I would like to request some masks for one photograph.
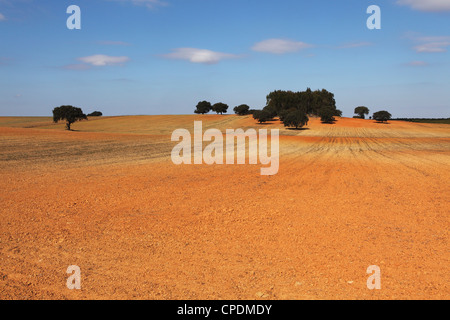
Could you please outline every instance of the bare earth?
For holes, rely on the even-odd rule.
[[[450,125],[397,122],[378,124],[373,121],[343,118],[333,125],[322,124],[316,118],[310,121],[309,130],[296,131],[283,129],[279,122],[259,126],[249,117],[205,115],[181,116],[106,117],[73,124],[74,132],[63,131],[64,124],[53,125],[50,118],[0,118],[0,299],[450,299],[449,250],[448,241],[450,198]],[[280,172],[274,176],[260,176],[261,165],[173,165],[169,154],[175,144],[170,139],[172,131],[178,128],[193,129],[194,120],[203,120],[203,128],[280,128]],[[79,265],[82,275],[82,290],[69,290],[66,286],[68,265]],[[370,264],[381,267],[382,290],[369,290],[366,285]]]

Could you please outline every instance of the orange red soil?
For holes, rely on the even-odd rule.
[[[450,125],[420,124],[393,122],[387,125],[365,120],[340,118],[335,125],[321,124],[316,118],[310,121],[309,130],[286,130],[277,123],[258,125],[248,116],[188,116],[114,117],[76,123],[73,127],[77,132],[65,132],[62,124],[54,125],[46,118],[0,118],[0,208],[0,299],[446,299],[450,297],[448,268],[449,262],[448,240],[450,187]],[[202,120],[205,128],[280,128],[280,170],[276,176],[260,176],[261,165],[173,165],[169,155],[175,143],[170,141],[171,132],[177,128],[193,129],[193,120]],[[66,269],[70,264],[81,267],[82,290],[68,290]],[[368,290],[366,269],[373,264],[381,268],[381,290]]]

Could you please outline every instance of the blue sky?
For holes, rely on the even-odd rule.
[[[365,105],[373,112],[386,109],[396,117],[450,117],[450,0],[356,0],[312,1],[290,0],[267,1],[263,0],[74,0],[68,1],[0,0],[0,116],[50,116],[54,107],[66,104],[81,107],[86,113],[99,110],[108,115],[155,114],[191,114],[200,100],[227,103],[231,108],[243,103],[257,109],[264,107],[266,94],[277,89],[298,91],[324,88],[334,93],[339,108],[350,118],[356,106]],[[70,16],[66,11],[71,4],[81,8],[81,30],[69,30],[65,23]],[[365,24],[370,15],[366,11],[371,4],[381,8],[381,30],[369,30]]]

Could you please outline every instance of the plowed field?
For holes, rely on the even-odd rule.
[[[0,118],[0,299],[450,299],[450,291],[448,230],[450,205],[450,125],[397,122],[381,124],[368,120],[340,118],[333,126],[312,118],[306,130],[286,130],[278,121],[260,126],[250,117],[210,115],[193,116],[149,116],[107,117],[74,123],[72,132],[64,131],[64,124],[52,124],[50,118]],[[260,176],[261,165],[174,165],[169,155],[176,143],[170,141],[173,130],[184,127],[192,132],[194,120],[203,120],[203,128],[231,129],[235,128],[280,129],[280,167],[277,176]],[[68,290],[66,268],[74,264],[81,268],[82,290]],[[381,268],[381,290],[368,290],[366,269],[373,264]]]

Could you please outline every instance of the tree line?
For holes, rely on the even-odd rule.
[[[291,127],[300,128],[308,124],[310,116],[317,116],[321,118],[322,123],[333,123],[336,121],[335,117],[342,117],[342,111],[336,108],[336,102],[334,98],[334,94],[325,89],[312,91],[309,87],[307,90],[299,92],[277,90],[270,93],[266,96],[266,106],[259,110],[251,109],[248,105],[244,104],[234,107],[233,111],[238,115],[247,115],[252,114],[254,119],[260,123],[264,123],[273,120],[278,117],[285,127]],[[102,112],[95,111],[87,115],[79,108],[68,105],[64,105],[53,109],[53,120],[55,123],[62,120],[66,120],[66,126],[67,130],[71,130],[71,126],[74,122],[87,119],[89,117],[102,116]],[[207,101],[202,101],[198,103],[194,112],[197,114],[206,114],[212,111],[221,114],[227,113],[229,107],[227,104],[220,102],[213,104]],[[387,111],[383,110],[373,113],[373,119],[379,122],[385,122],[392,119],[392,115]],[[354,109],[355,118],[365,119],[365,116],[369,114],[370,110],[364,106],[359,106]]]
[[[241,115],[245,115],[252,114],[254,119],[260,123],[264,123],[272,120],[277,117],[283,122],[286,127],[291,127],[300,128],[307,124],[309,120],[309,116],[320,116],[323,123],[333,123],[335,120],[335,116],[342,116],[342,111],[336,109],[336,102],[334,98],[334,94],[324,89],[313,91],[309,88],[305,91],[301,92],[285,91],[279,90],[269,93],[266,97],[266,106],[260,110],[251,109],[248,105],[244,104],[237,106],[233,109],[236,114]],[[224,110],[222,103],[212,105],[206,101],[200,101],[197,105],[195,113],[200,114],[204,114],[213,111],[220,113]]]
[[[266,97],[266,106],[260,110],[251,109],[248,105],[244,104],[237,106],[232,110],[238,115],[247,115],[252,114],[254,119],[260,123],[271,121],[278,117],[285,127],[294,127],[297,129],[307,125],[309,121],[309,117],[314,116],[320,117],[322,123],[334,123],[337,117],[342,117],[342,111],[337,109],[334,94],[325,89],[312,91],[309,87],[306,90],[297,92],[280,90],[276,90],[269,93]],[[222,114],[227,112],[228,106],[222,103],[217,103],[213,105],[207,101],[201,101],[197,105],[195,113],[200,114],[205,114],[211,111]],[[379,122],[385,122],[393,118],[389,112],[384,110],[373,113],[373,119]],[[357,116],[353,117],[364,119],[369,113],[369,109],[364,106],[358,106],[354,111]]]

